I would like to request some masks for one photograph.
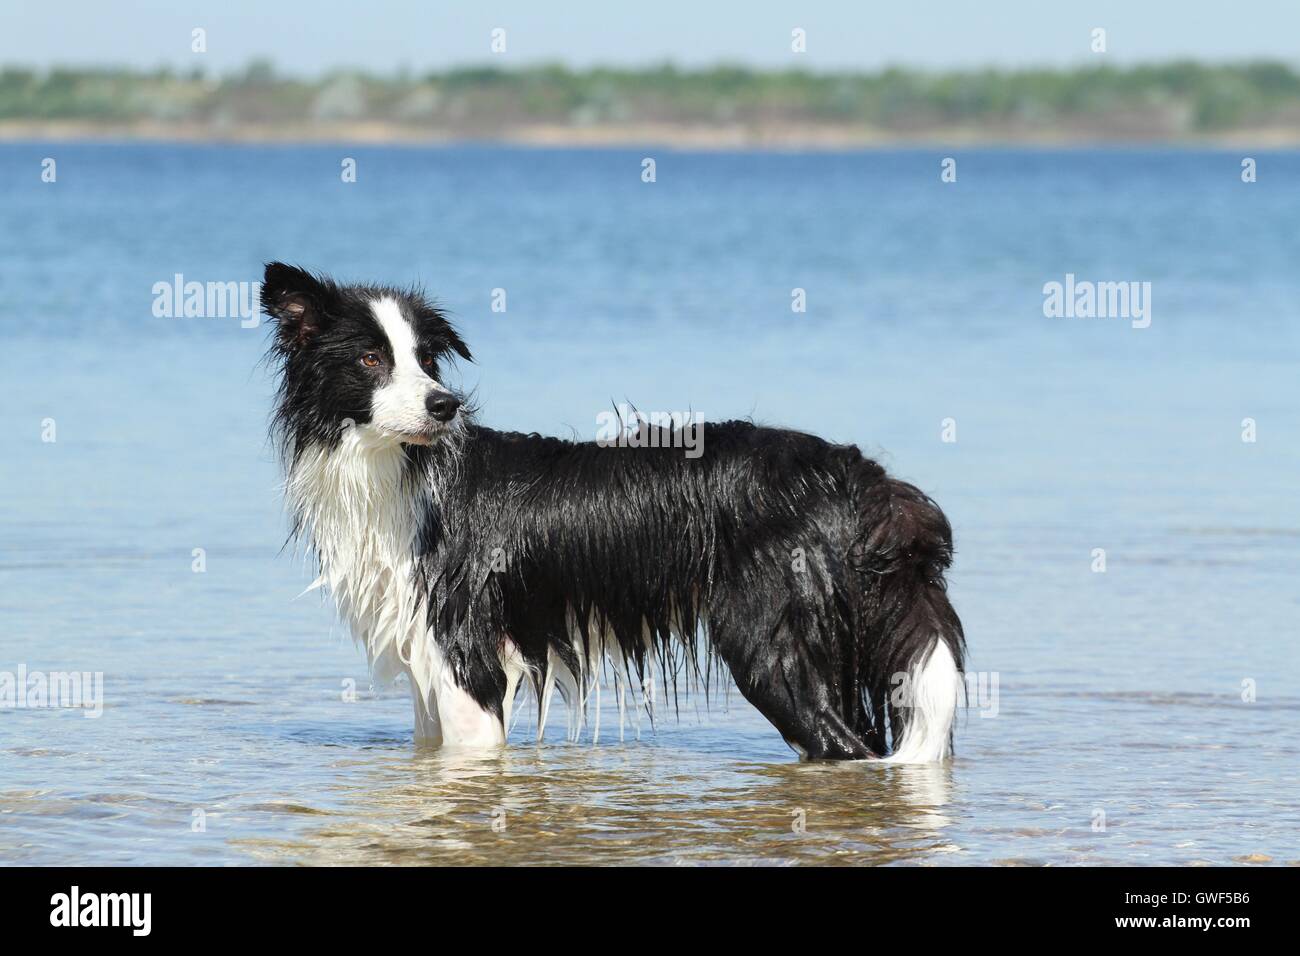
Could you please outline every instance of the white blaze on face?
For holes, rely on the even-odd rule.
[[[396,301],[389,297],[373,301],[371,308],[385,335],[391,348],[393,364],[388,381],[372,394],[371,424],[380,431],[407,436],[427,434],[432,424],[425,402],[432,391],[448,391],[428,375],[420,365],[417,341],[412,327]]]

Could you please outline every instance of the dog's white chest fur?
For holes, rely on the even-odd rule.
[[[456,685],[427,626],[427,606],[413,579],[420,516],[429,505],[428,483],[407,481],[402,447],[362,426],[347,428],[338,446],[328,451],[317,446],[305,449],[290,473],[285,491],[316,551],[322,573],[314,586],[326,586],[333,596],[340,616],[366,651],[375,679],[385,681],[404,673],[410,681],[414,703],[417,739],[433,744],[479,746],[504,743],[503,724]]]

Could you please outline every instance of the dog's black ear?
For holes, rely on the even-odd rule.
[[[458,333],[449,323],[445,323],[444,337],[449,348],[454,351],[464,359],[468,361],[473,361],[472,355],[467,345],[463,340]]]
[[[305,270],[279,262],[271,262],[266,265],[261,291],[261,303],[265,313],[277,321],[279,342],[286,348],[300,348],[308,344],[320,331],[326,319],[326,307],[331,294],[329,283],[322,281]]]
[[[454,352],[467,361],[473,361],[472,355],[467,345],[441,309],[433,307],[418,290],[411,294],[416,304],[416,312],[422,328],[433,331],[440,339],[445,351]]]

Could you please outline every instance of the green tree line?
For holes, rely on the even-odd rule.
[[[0,67],[0,119],[236,123],[377,120],[422,126],[491,126],[528,121],[579,124],[618,122],[729,123],[798,121],[903,130],[973,122],[1013,124],[1028,127],[1126,119],[1136,125],[1153,122],[1181,130],[1211,132],[1262,123],[1300,123],[1300,74],[1283,62],[1214,65],[1186,61],[1147,66],[939,72],[894,68],[868,73],[843,72],[767,71],[731,66],[687,70],[668,65],[643,69],[571,69],[556,65],[507,70],[484,67],[383,76],[341,70],[311,80],[278,74],[270,64],[257,61],[238,73],[213,78],[200,71]]]

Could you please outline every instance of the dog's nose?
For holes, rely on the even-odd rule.
[[[455,415],[461,403],[456,397],[444,392],[433,392],[426,398],[426,408],[431,417],[440,422],[448,422]]]

